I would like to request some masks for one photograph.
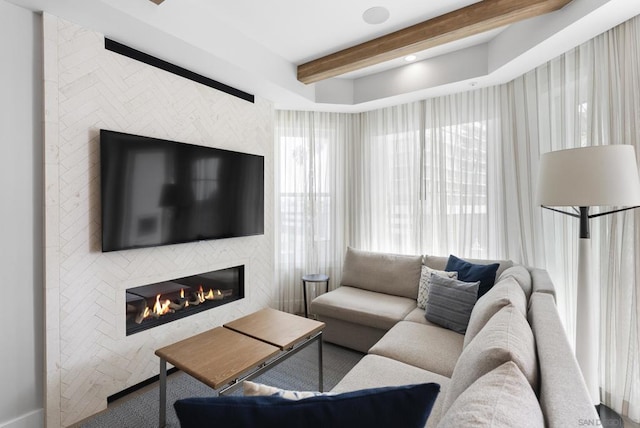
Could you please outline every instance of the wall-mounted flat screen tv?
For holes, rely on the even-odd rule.
[[[128,134],[107,130],[100,130],[100,146],[102,251],[109,251],[263,234],[264,230],[264,156],[255,155]]]

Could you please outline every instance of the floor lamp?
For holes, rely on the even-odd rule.
[[[599,287],[595,286],[590,270],[591,257],[589,219],[639,207],[640,203],[640,180],[633,146],[619,144],[587,147],[550,152],[542,155],[540,160],[538,180],[538,202],[542,207],[580,219],[580,235],[578,269],[576,332],[576,356],[594,405],[600,406],[598,367],[599,343]],[[590,215],[589,209],[596,206],[615,207],[627,207]],[[573,207],[573,212],[550,208],[555,207]]]

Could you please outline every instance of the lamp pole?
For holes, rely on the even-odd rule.
[[[640,208],[640,206],[635,206],[594,214],[589,214],[589,206],[579,206],[579,214],[541,205],[542,208],[574,217],[579,218],[580,224],[577,288],[576,327],[576,358],[582,371],[586,386],[594,404],[597,408],[601,405],[599,390],[598,368],[599,358],[599,308],[597,302],[599,302],[599,287],[594,286],[591,273],[591,256],[590,219],[633,209]]]
[[[576,340],[576,357],[582,371],[585,382],[593,403],[596,407],[600,402],[598,373],[599,351],[599,330],[598,325],[599,315],[598,300],[599,288],[594,286],[591,273],[591,248],[589,207],[580,207],[580,231],[577,288]]]

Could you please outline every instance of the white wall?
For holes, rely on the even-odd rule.
[[[275,293],[274,274],[273,197],[273,104],[259,96],[251,103],[104,49],[102,34],[45,13],[43,17],[44,87],[44,136],[45,266],[46,420],[48,428],[72,425],[106,408],[108,397],[157,374],[159,365],[156,349],[273,304]],[[102,253],[100,247],[99,129],[107,129],[263,155],[265,159],[265,235]],[[210,310],[126,337],[125,310],[125,292],[128,288],[233,266],[245,264],[245,298]],[[215,69],[207,76],[216,79]]]
[[[43,411],[43,278],[42,255],[43,218],[42,135],[42,56],[41,16],[0,0],[0,149],[0,297],[0,368],[2,375],[0,394],[0,428],[42,427]]]

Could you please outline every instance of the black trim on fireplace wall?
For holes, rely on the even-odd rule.
[[[166,71],[221,91],[249,102],[254,103],[255,99],[254,95],[248,93],[204,76],[189,70],[168,62],[135,49],[105,37],[105,49],[115,52],[133,59],[161,69]]]
[[[159,381],[159,374],[154,376],[136,384],[121,391],[107,397],[107,403],[111,403],[119,399],[124,397],[129,394],[137,391],[147,386]],[[173,367],[167,370],[167,374],[169,375],[179,371],[179,368]]]

